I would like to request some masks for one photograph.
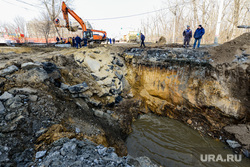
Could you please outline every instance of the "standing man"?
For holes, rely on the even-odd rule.
[[[192,30],[191,30],[189,25],[187,25],[187,29],[184,30],[183,34],[184,38],[184,42],[183,46],[184,48],[187,47],[188,49],[190,40],[192,37]]]
[[[143,44],[144,47],[145,49],[145,45],[144,41],[145,39],[145,37],[141,32],[141,43],[140,47],[142,47]]]
[[[203,35],[205,34],[205,29],[201,26],[203,25],[199,25],[194,34],[195,42],[194,41],[193,49],[195,49],[196,43],[198,39],[198,43],[197,48],[201,47],[200,46],[200,43]]]
[[[87,46],[88,40],[86,37],[83,37],[84,46]]]
[[[81,49],[81,38],[77,35],[75,39],[76,43],[76,47],[78,50],[78,45],[79,45]]]
[[[56,42],[57,40],[56,44],[58,44],[60,40],[59,37],[56,37]]]
[[[72,47],[75,47],[75,37],[73,37],[72,40]]]

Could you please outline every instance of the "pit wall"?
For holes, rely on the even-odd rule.
[[[222,114],[228,117],[232,117],[239,120],[244,118],[249,120],[249,115],[247,112],[248,107],[247,105],[249,94],[249,75],[248,70],[238,67],[238,71],[241,71],[241,75],[235,74],[236,69],[229,69],[232,67],[227,67],[219,66],[219,68],[215,68],[208,64],[202,64],[204,65],[181,62],[154,62],[139,64],[134,60],[129,62],[127,79],[132,87],[133,94],[143,99],[145,106],[147,112],[151,111],[160,115],[167,115],[171,117],[175,117],[174,109],[175,110],[181,111],[186,110],[190,112],[200,111],[205,108],[214,108]]]

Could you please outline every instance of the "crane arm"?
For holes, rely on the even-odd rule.
[[[69,25],[69,23],[68,12],[81,26],[83,31],[86,31],[87,29],[85,24],[83,20],[72,10],[67,7],[64,1],[62,3],[62,10],[63,16],[66,22],[66,27],[70,32],[71,30],[71,29]]]

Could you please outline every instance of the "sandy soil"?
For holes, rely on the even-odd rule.
[[[218,46],[209,48],[209,51],[211,55],[211,57],[214,61],[216,64],[227,63],[231,63],[236,57],[235,55],[239,56],[242,55],[243,51],[246,54],[250,54],[250,33],[246,33],[230,41]]]

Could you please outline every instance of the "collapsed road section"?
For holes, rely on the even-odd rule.
[[[102,45],[94,48],[68,49],[28,47],[16,48],[1,48],[0,93],[0,146],[1,157],[0,162],[6,166],[24,165],[53,164],[50,158],[54,152],[62,158],[69,155],[80,161],[76,163],[91,165],[105,165],[113,162],[114,166],[125,164],[137,166],[153,165],[149,159],[145,158],[138,159],[134,158],[129,162],[116,157],[127,155],[125,140],[132,130],[132,122],[137,119],[139,114],[150,112],[182,121],[200,132],[204,135],[208,135],[223,141],[233,140],[239,144],[235,149],[249,157],[249,122],[250,118],[249,109],[250,99],[249,80],[250,72],[249,47],[239,45],[230,52],[237,52],[237,57],[233,56],[232,60],[225,63],[216,63],[224,57],[211,51],[223,51],[223,48],[215,48],[194,50],[175,48],[170,48],[164,45],[157,48],[140,49],[128,46],[112,46]],[[102,153],[98,156],[93,151],[88,155],[83,155],[81,148],[86,145]],[[116,153],[110,151],[105,147],[114,147]],[[98,158],[92,159],[85,158],[93,154]],[[89,144],[89,140],[100,145],[96,146]],[[243,35],[249,38],[249,33]],[[95,160],[100,158],[104,161]],[[62,160],[58,159],[57,164]]]

